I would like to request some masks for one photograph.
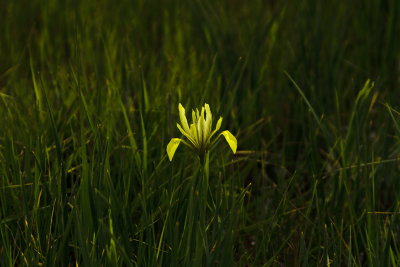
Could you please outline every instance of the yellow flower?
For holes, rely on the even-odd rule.
[[[180,138],[172,138],[167,147],[167,153],[171,162],[176,150],[181,142],[198,153],[201,159],[205,155],[218,140],[223,135],[235,155],[237,147],[237,139],[227,130],[222,132],[212,141],[211,139],[218,130],[221,128],[222,118],[221,116],[217,122],[216,127],[212,132],[212,114],[208,103],[202,108],[200,113],[197,108],[196,111],[192,110],[192,117],[193,123],[189,125],[185,114],[185,110],[181,104],[179,104],[179,113],[181,124],[180,126],[177,122],[177,126],[180,131],[188,140],[187,142]]]

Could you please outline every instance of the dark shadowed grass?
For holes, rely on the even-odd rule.
[[[168,1],[157,1],[0,1],[0,110],[0,265],[89,266],[266,266],[274,265],[297,266],[395,266],[400,264],[399,236],[399,164],[400,108],[398,100],[399,82],[399,20],[400,4],[397,0],[323,3],[311,1]],[[178,102],[188,110],[201,106],[208,102],[215,116],[223,116],[223,128],[231,131],[238,139],[238,152],[233,156],[228,147],[220,144],[210,153],[208,178],[206,181],[198,157],[182,146],[178,149],[173,161],[169,162],[165,149],[171,137],[177,137]]]

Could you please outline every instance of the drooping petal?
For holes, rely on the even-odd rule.
[[[221,133],[225,138],[228,143],[234,154],[236,154],[237,146],[237,139],[227,130],[226,130]]]
[[[176,124],[179,130],[190,142],[186,142],[184,139],[176,138],[171,139],[171,140],[167,146],[167,153],[170,161],[172,161],[177,148],[182,143],[197,152],[202,157],[208,153],[211,148],[215,145],[223,135],[232,151],[236,154],[237,148],[237,139],[227,130],[222,132],[213,140],[210,139],[220,130],[222,122],[222,117],[217,121],[215,129],[212,131],[212,114],[209,106],[206,102],[199,113],[199,109],[192,110],[192,117],[193,121],[189,126],[185,113],[185,108],[179,103],[179,113],[181,124]]]
[[[187,132],[189,132],[189,127],[185,113],[185,109],[184,108],[181,104],[180,102],[179,104],[179,113],[180,119],[183,129]]]
[[[181,139],[179,138],[172,138],[167,146],[167,153],[170,161],[172,161],[174,155],[176,150],[178,147],[181,141]]]

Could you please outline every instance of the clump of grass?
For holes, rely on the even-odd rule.
[[[398,90],[399,26],[399,1],[353,1],[351,6],[344,0],[333,3],[294,1],[269,2],[193,1],[102,1],[93,4],[89,1],[10,1],[1,3],[0,44],[0,266],[31,265],[58,266],[103,266],[260,265],[333,265],[378,266],[399,265],[400,253],[396,240],[399,233],[399,106],[396,100]],[[206,101],[224,118],[223,125],[238,137],[238,149],[234,156],[225,145],[209,154],[208,178],[194,154],[178,149],[171,164],[165,150],[170,139],[179,134],[174,124],[179,116],[175,107],[181,102],[188,106],[198,106]]]

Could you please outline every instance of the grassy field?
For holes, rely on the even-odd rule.
[[[400,266],[400,176],[400,16],[400,0],[311,1],[227,1],[196,0],[132,1],[55,1],[14,1],[0,0],[0,266],[9,266],[340,266]],[[209,103],[214,117],[213,129],[219,116],[223,117],[221,130],[229,130],[238,140],[237,154],[233,154],[224,139],[210,152],[207,175],[197,155],[183,146],[179,147],[172,162],[167,158],[166,147],[172,137],[182,137],[177,127],[179,102],[184,106],[189,118],[191,110]]]

